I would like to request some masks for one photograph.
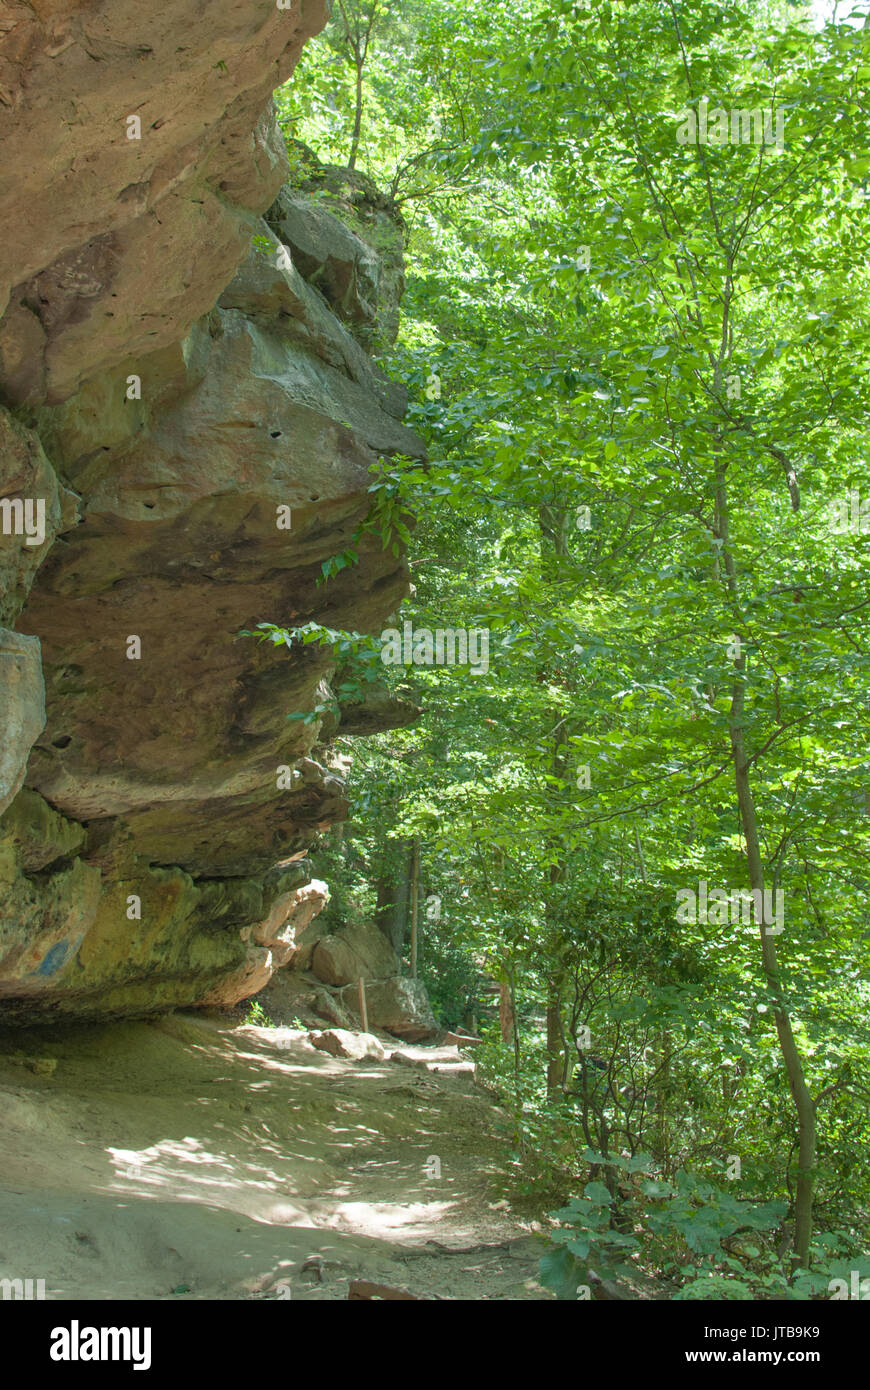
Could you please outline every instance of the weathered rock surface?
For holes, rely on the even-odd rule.
[[[283,189],[269,215],[269,220],[282,239],[291,249],[295,263],[312,284],[318,288],[337,315],[353,324],[359,333],[371,328],[375,322],[378,293],[379,265],[377,257],[363,241],[328,212],[309,200]]]
[[[264,878],[196,880],[179,869],[150,866],[123,845],[100,856],[84,828],[55,813],[37,793],[25,789],[0,819],[0,1017],[7,1022],[59,1015],[116,1017],[154,1012],[207,997],[214,990],[214,1003],[234,1002],[260,989],[268,977],[259,966],[272,961],[272,946],[252,943],[253,924],[270,921],[278,946],[293,905],[280,926],[268,909],[273,900],[287,899],[295,882],[303,919],[310,908],[305,899],[306,870],[298,866]]]
[[[37,638],[18,634],[5,628],[0,628],[0,699],[3,709],[3,727],[0,745],[0,813],[9,806],[23,782],[30,750],[45,725],[45,693],[40,656],[40,644]]]
[[[73,493],[61,486],[37,435],[0,406],[0,622],[11,626],[0,628],[0,708],[3,718],[0,740],[0,813],[9,805],[23,781],[32,745],[45,726],[45,692],[39,639],[12,631],[38,569],[58,533],[76,524],[78,502]]]
[[[400,303],[404,290],[403,240],[395,234],[400,224],[394,204],[360,171],[322,163],[301,142],[291,141],[288,148],[292,172],[292,190],[283,190],[265,217],[291,248],[301,271],[321,290],[334,312],[344,319],[365,347],[377,350],[394,341],[398,333]],[[337,218],[344,231],[340,234],[328,220],[328,213]]]
[[[342,1028],[352,1030],[354,1022],[348,1010],[342,1005],[337,997],[324,988],[318,988],[313,993],[311,1007],[317,1016]]]
[[[273,902],[267,917],[251,929],[251,936],[254,941],[270,948],[278,965],[282,965],[292,960],[297,951],[296,938],[304,932],[329,901],[329,892],[327,884],[320,880],[311,880],[299,888],[291,889],[277,897]]]
[[[406,977],[394,977],[373,982],[366,985],[366,1000],[369,1025],[409,1041],[418,1041],[433,1037],[439,1030],[424,987],[420,981]],[[359,1006],[356,987],[348,986],[341,991],[340,998],[343,1005],[358,1018]]]
[[[291,74],[305,40],[321,28],[327,14],[323,0],[300,0],[287,10],[268,0],[208,7],[183,0],[145,6],[138,0],[53,0],[34,6],[19,1],[6,7],[0,51],[0,224],[4,233],[4,282],[0,287],[0,359],[4,397],[14,403],[63,400],[99,373],[179,341],[198,317],[210,310],[245,252],[255,216],[271,204],[288,174],[286,151],[271,113],[271,92]]]
[[[367,509],[368,468],[379,451],[420,452],[415,436],[381,408],[367,388],[301,344],[288,316],[250,318],[239,308],[216,310],[194,335],[180,394],[148,431],[137,431],[124,449],[99,450],[70,406],[54,412],[52,440],[65,472],[84,496],[83,522],[43,566],[21,621],[41,637],[50,695],[47,730],[31,763],[30,783],[67,813],[91,821],[119,815],[153,862],[178,863],[194,874],[248,874],[306,847],[315,831],[344,815],[342,784],[325,770],[278,790],[278,770],[309,754],[317,727],[287,721],[286,713],[311,707],[317,685],[330,668],[327,656],[308,648],[297,656],[238,635],[263,619],[304,622],[319,614],[326,597],[317,584],[322,558],[345,548]],[[330,625],[371,629],[406,588],[405,567],[373,542],[355,568],[329,585]],[[246,302],[244,283],[285,281],[263,250],[256,248],[229,296],[237,307]],[[127,659],[128,636],[140,638],[142,660]],[[277,526],[282,506],[290,509],[290,531]],[[210,825],[207,839],[197,832],[204,816]]]
[[[405,564],[375,542],[360,545],[359,564],[320,585],[322,562],[347,546],[368,509],[369,466],[382,454],[421,454],[421,443],[401,422],[406,400],[366,354],[394,337],[401,284],[401,218],[363,178],[330,169],[294,145],[289,165],[269,97],[326,17],[322,0],[209,7],[171,0],[158,11],[129,0],[50,0],[38,6],[13,4],[0,24],[0,207],[5,279],[0,285],[0,498],[44,501],[44,535],[34,544],[20,526],[0,533],[0,700],[10,711],[0,756],[0,910],[0,1020],[146,1013],[194,1002],[227,1005],[258,991],[277,966],[310,955],[317,938],[299,942],[325,898],[303,861],[318,832],[347,813],[340,767],[322,743],[319,723],[288,719],[326,704],[333,663],[319,648],[287,649],[240,634],[263,621],[378,630],[408,589]]]
[[[77,497],[61,485],[45,453],[38,435],[0,406],[0,622],[10,625],[16,621],[28,594],[37,570],[44,560],[58,533],[73,527],[77,521]]]
[[[360,924],[351,928],[344,928],[331,935],[321,937],[314,949],[311,962],[311,971],[324,983],[333,986],[342,986],[358,980],[376,980],[397,973],[398,965],[394,954],[384,935],[373,924]]]
[[[329,896],[327,885],[320,880],[312,880],[302,886],[288,889],[273,899],[267,915],[262,921],[242,929],[240,936],[246,944],[245,956],[240,966],[197,1001],[202,1006],[228,1008],[256,994],[268,984],[275,970],[291,960],[296,950],[295,935],[305,930],[326,904]]]

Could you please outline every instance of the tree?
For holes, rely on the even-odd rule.
[[[351,57],[355,76],[355,99],[353,127],[347,165],[351,170],[355,168],[361,133],[363,106],[363,75],[370,44],[383,8],[379,0],[371,0],[367,5],[360,0],[337,0],[343,28],[342,40]]]
[[[428,713],[420,726],[367,743],[356,829],[374,865],[386,834],[420,839],[423,870],[444,888],[444,920],[428,929],[426,977],[445,1000],[456,957],[510,981],[515,1039],[500,1038],[525,1166],[574,1181],[585,1149],[596,1149],[612,1188],[625,1154],[647,1153],[662,1181],[693,1162],[716,1174],[730,1153],[744,1152],[744,1197],[791,1199],[790,1246],[800,1269],[821,1259],[812,1207],[828,1240],[856,1241],[869,1193],[856,1175],[866,1132],[864,1101],[869,834],[859,799],[867,765],[870,635],[864,535],[841,525],[843,503],[861,478],[868,348],[867,117],[859,94],[867,67],[866,34],[841,25],[814,34],[792,6],[723,3],[496,4],[485,9],[437,4],[395,7],[396,47],[372,47],[363,76],[366,170],[406,199],[409,269],[402,336],[389,365],[411,389],[410,420],[428,436],[430,464],[399,468],[396,485],[419,516],[411,550],[416,592],[406,612],[419,625],[488,625],[494,656],[486,679],[412,668],[406,678]],[[703,880],[740,894],[784,893],[786,928],[722,913],[680,920],[677,895]],[[396,819],[378,824],[378,790],[392,777],[398,749],[409,753]],[[680,144],[678,128],[720,125],[716,102],[727,115],[728,144]],[[784,145],[729,138],[759,129],[783,109]],[[592,1020],[595,1052],[575,1047]],[[433,370],[442,393],[426,395]]]

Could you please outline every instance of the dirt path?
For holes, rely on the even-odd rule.
[[[512,1214],[500,1196],[498,1179],[507,1161],[506,1117],[468,1076],[426,1074],[388,1062],[350,1062],[318,1052],[301,1031],[232,1026],[197,1016],[181,1015],[150,1022],[31,1035],[0,1036],[0,1278],[45,1278],[47,1298],[247,1298],[346,1299],[352,1278],[401,1286],[422,1296],[489,1300],[546,1299],[534,1276],[543,1244],[535,1225]],[[419,1056],[436,1057],[432,1050],[402,1048]]]

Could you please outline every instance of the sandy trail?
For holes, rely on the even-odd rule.
[[[425,1074],[388,1062],[341,1061],[314,1049],[303,1031],[237,1026],[196,1015],[177,1015],[150,1022],[0,1035],[0,1278],[45,1278],[46,1298],[104,1299],[227,1298],[347,1299],[349,1279],[361,1278],[401,1286],[422,1296],[488,1300],[547,1299],[534,1276],[544,1243],[531,1224],[499,1205],[498,1177],[509,1160],[505,1116],[469,1077]],[[441,1160],[440,1179],[425,1171],[431,1157]],[[403,1047],[403,1051],[434,1059],[436,1051]]]

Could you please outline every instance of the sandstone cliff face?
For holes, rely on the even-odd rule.
[[[0,1019],[139,1014],[196,1002],[234,1002],[259,988],[290,951],[293,932],[324,900],[301,862],[317,831],[345,815],[343,784],[318,741],[320,727],[285,717],[312,708],[328,694],[329,659],[310,647],[296,654],[239,635],[264,620],[377,630],[407,589],[405,565],[375,545],[361,548],[359,565],[320,586],[321,562],[347,547],[368,506],[369,466],[381,455],[422,453],[418,439],[402,425],[404,393],[379,372],[368,353],[394,337],[401,284],[401,227],[394,212],[359,177],[325,169],[295,147],[288,156],[272,114],[270,91],[290,74],[302,45],[325,21],[321,0],[206,6],[171,0],[156,10],[128,0],[12,4],[0,25],[0,222],[7,279],[0,291],[0,500],[0,705],[5,715],[0,763]]]

